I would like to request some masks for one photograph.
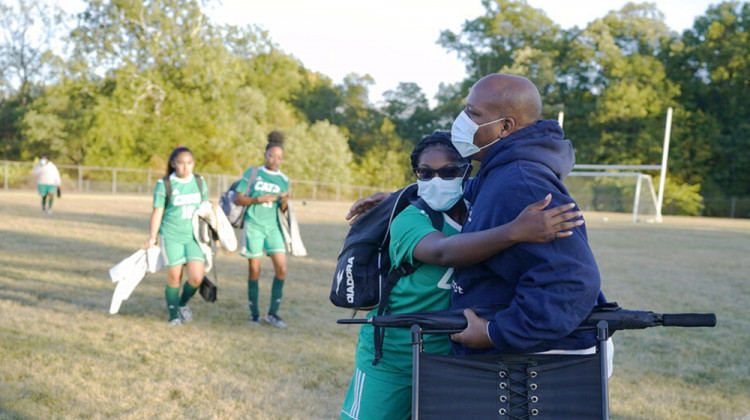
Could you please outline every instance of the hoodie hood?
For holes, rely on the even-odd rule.
[[[523,160],[535,162],[545,165],[562,181],[572,171],[575,161],[573,146],[569,139],[564,139],[564,132],[556,120],[540,120],[536,123],[522,129],[499,141],[489,149],[483,158],[480,173],[490,171],[495,167],[502,166],[514,161]]]

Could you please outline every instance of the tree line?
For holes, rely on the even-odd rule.
[[[0,3],[3,37],[0,47],[0,157],[10,160],[29,160],[45,152],[60,163],[163,169],[170,151],[180,143],[195,151],[199,172],[237,173],[261,161],[267,132],[280,129],[287,135],[284,171],[293,178],[394,188],[411,180],[407,155],[421,137],[437,129],[448,129],[472,83],[488,73],[499,72],[525,75],[537,85],[544,101],[544,118],[554,119],[563,110],[566,136],[574,142],[578,164],[660,164],[667,107],[674,107],[666,203],[678,214],[711,214],[701,197],[747,196],[750,189],[750,99],[750,62],[748,32],[750,4],[730,1],[712,5],[682,34],[669,30],[654,3],[630,3],[582,27],[562,28],[544,13],[521,0],[482,0],[484,14],[464,23],[459,32],[443,31],[436,42],[465,62],[467,77],[463,82],[441,85],[432,105],[416,83],[402,83],[385,93],[378,106],[368,100],[371,75],[349,74],[340,84],[305,66],[272,41],[272,35],[258,25],[238,26],[213,24],[203,11],[207,2],[194,0],[86,0],[86,10],[73,18],[39,0]]]

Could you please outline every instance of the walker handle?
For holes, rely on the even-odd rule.
[[[685,313],[681,314],[662,314],[662,326],[693,327],[714,327],[716,324],[716,315],[712,313],[701,314],[697,313]]]

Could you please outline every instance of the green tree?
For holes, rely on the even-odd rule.
[[[331,79],[319,73],[307,71],[299,89],[292,102],[305,116],[310,124],[319,121],[327,121],[331,122],[338,120],[338,114],[343,108],[344,103],[342,89],[340,86],[334,86]]]
[[[29,148],[22,135],[23,122],[30,103],[44,88],[47,79],[51,79],[51,72],[58,60],[52,51],[52,43],[58,34],[63,17],[58,7],[48,5],[40,0],[17,0],[11,5],[0,2],[0,33],[3,40],[0,44],[0,155],[5,159],[28,159],[40,153],[51,153],[44,145],[35,143]]]
[[[377,131],[373,135],[375,146],[371,148],[355,163],[354,178],[358,185],[365,185],[376,186],[391,190],[400,188],[411,180],[410,172],[411,172],[409,155],[412,148],[405,146],[395,131],[395,126],[389,119],[385,119]]]
[[[525,75],[539,86],[555,81],[550,79],[549,60],[543,60],[534,64],[532,58],[542,55],[553,55],[562,47],[559,43],[562,30],[540,9],[535,9],[522,0],[482,0],[482,4],[485,9],[484,15],[463,23],[461,32],[457,34],[449,30],[442,31],[438,43],[449,51],[455,52],[466,64],[468,80],[475,81],[488,74],[495,73],[502,70]]]
[[[575,112],[566,113],[566,131],[575,141],[578,161],[584,163],[617,164],[654,164],[660,162],[664,122],[667,108],[674,105],[680,88],[667,78],[663,63],[656,56],[661,47],[674,41],[673,35],[663,22],[663,15],[650,3],[638,5],[629,3],[619,11],[614,11],[588,25],[579,38],[584,48],[589,50],[583,56],[599,70],[583,85],[571,97],[589,102],[585,116]],[[567,104],[578,104],[566,99]]]
[[[318,121],[310,126],[300,123],[286,132],[285,151],[285,162],[284,171],[292,178],[334,183],[350,184],[351,174],[352,154],[348,146],[347,140],[337,127],[326,121]]]
[[[750,3],[732,1],[710,6],[705,15],[697,18],[692,28],[683,32],[681,44],[670,50],[663,56],[669,68],[670,77],[680,82],[682,89],[680,102],[687,109],[686,124],[690,129],[683,130],[679,133],[690,143],[690,150],[700,150],[687,157],[685,164],[694,166],[693,171],[701,174],[696,181],[702,182],[703,194],[713,196],[745,196],[750,190],[750,162],[744,158],[750,144],[750,59],[747,46],[750,42]]]
[[[413,146],[423,137],[439,128],[437,116],[430,108],[427,98],[420,87],[415,83],[400,82],[395,90],[389,90],[384,93],[384,99],[385,103],[381,110],[395,125],[396,132],[400,138],[404,140],[406,144]]]

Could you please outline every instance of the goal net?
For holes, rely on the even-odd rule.
[[[642,172],[624,171],[622,169],[655,169],[649,166],[583,165],[577,165],[573,172],[569,174],[565,181],[565,185],[582,210],[609,212],[619,212],[632,213],[632,221],[652,222],[658,219],[656,192],[650,175]],[[602,171],[582,171],[578,169],[599,169]]]

